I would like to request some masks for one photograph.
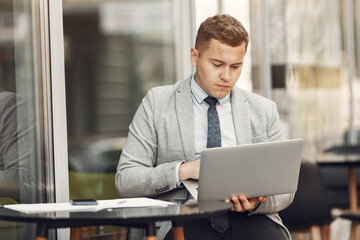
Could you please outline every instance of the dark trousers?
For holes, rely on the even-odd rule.
[[[257,215],[247,216],[247,214],[234,212],[230,212],[228,215],[230,226],[228,230],[223,233],[219,233],[219,232],[211,228],[210,220],[206,219],[202,219],[189,221],[184,221],[183,223],[185,239],[188,240],[197,240],[201,239],[214,240],[218,240],[222,239],[229,240],[285,240],[285,237],[281,231],[279,226],[267,217],[264,215]],[[166,236],[165,240],[172,240],[173,238],[171,230]]]

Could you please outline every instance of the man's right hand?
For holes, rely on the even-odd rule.
[[[179,179],[180,181],[188,179],[199,179],[200,161],[201,160],[196,160],[190,162],[182,163],[179,168]]]

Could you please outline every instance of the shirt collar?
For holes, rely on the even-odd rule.
[[[194,97],[199,104],[201,104],[204,100],[205,98],[209,96],[196,82],[194,78],[195,74],[193,74],[191,78],[191,92]],[[231,94],[231,90],[224,98],[218,99],[220,105],[230,100]]]

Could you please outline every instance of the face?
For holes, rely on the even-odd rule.
[[[195,81],[200,87],[210,95],[216,98],[223,98],[229,93],[236,83],[241,73],[243,64],[244,57],[246,52],[245,43],[235,47],[219,42],[218,40],[212,39],[208,48],[204,50],[199,54],[198,50],[194,48],[191,49],[191,64],[196,67]]]

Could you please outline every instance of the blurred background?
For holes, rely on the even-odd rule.
[[[0,112],[0,133],[5,129],[6,109],[13,108],[14,130],[17,134],[15,155],[10,162],[6,152],[7,140],[1,135],[0,142],[0,172],[14,168],[16,185],[27,185],[26,190],[19,187],[17,197],[0,189],[1,197],[10,198],[18,202],[50,202],[92,197],[103,199],[117,197],[114,180],[117,162],[126,139],[129,125],[142,98],[151,87],[172,84],[189,76],[194,70],[189,61],[190,49],[194,44],[197,29],[202,21],[217,13],[228,13],[239,19],[249,32],[251,37],[243,72],[236,85],[274,100],[278,105],[285,138],[305,138],[304,157],[313,161],[328,148],[335,145],[353,145],[359,143],[360,131],[360,0],[176,0],[0,0]],[[9,108],[1,96],[2,92],[18,97]],[[31,178],[19,178],[21,170],[30,173]],[[30,144],[21,145],[23,135]]]
[[[136,109],[148,89],[155,86],[173,83],[184,78],[193,71],[190,66],[182,67],[178,65],[189,65],[189,47],[193,45],[197,28],[202,21],[218,12],[231,14],[240,20],[250,32],[251,42],[245,65],[245,69],[238,82],[239,86],[270,98],[277,102],[286,137],[290,138],[301,137],[306,140],[305,155],[312,157],[332,145],[358,141],[358,131],[360,127],[359,102],[360,29],[358,5],[360,1],[314,1],[278,0],[266,1],[198,0],[185,4],[181,1],[103,1],[63,0],[64,11],[65,71],[69,149],[76,149],[90,141],[112,137],[126,137],[129,124]],[[346,13],[349,9],[353,14]]]

